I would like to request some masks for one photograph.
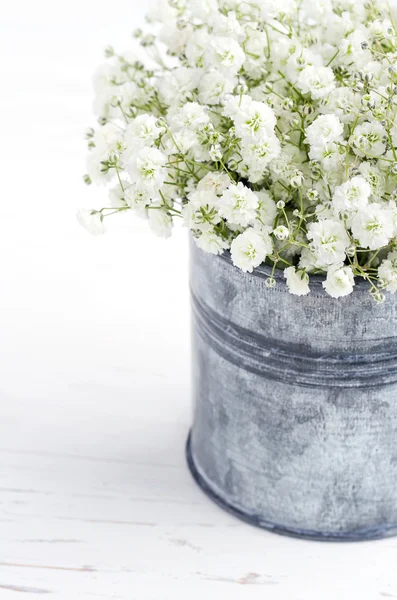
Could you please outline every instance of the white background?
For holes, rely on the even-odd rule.
[[[183,448],[190,421],[189,376],[189,316],[186,235],[180,230],[172,241],[155,240],[140,222],[117,226],[106,237],[92,238],[75,224],[75,207],[105,200],[105,190],[83,186],[85,143],[81,135],[91,123],[91,75],[108,43],[124,51],[132,29],[140,25],[149,3],[95,0],[40,1],[19,0],[2,5],[0,21],[1,90],[0,163],[1,174],[0,257],[0,600],[41,595],[62,599],[119,598],[128,600],[245,599],[294,600],[376,599],[397,598],[397,540],[361,544],[335,545],[291,540],[256,530],[234,520],[209,502],[193,484],[184,463]]]

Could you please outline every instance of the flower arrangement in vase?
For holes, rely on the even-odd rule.
[[[107,48],[108,61],[95,73],[95,110],[100,126],[87,132],[89,151],[85,181],[109,185],[109,206],[79,211],[78,221],[94,234],[101,234],[114,214],[131,211],[146,219],[153,233],[168,239],[178,219],[190,230],[193,241],[191,274],[195,325],[193,337],[195,421],[188,445],[188,463],[199,485],[222,506],[253,523],[277,531],[322,539],[365,539],[397,533],[397,472],[394,433],[397,426],[397,324],[396,319],[397,255],[397,29],[388,3],[380,0],[171,0],[160,3],[148,16],[148,31],[137,30],[133,34],[147,54],[146,60]]]

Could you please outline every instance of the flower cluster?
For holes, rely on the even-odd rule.
[[[148,54],[145,63],[128,53],[119,55],[111,48],[106,49],[107,62],[95,72],[95,110],[100,126],[87,132],[89,151],[85,181],[109,184],[109,207],[79,212],[79,221],[94,234],[103,233],[105,220],[114,213],[131,211],[148,220],[149,228],[162,238],[170,237],[175,220],[180,218],[191,231],[200,249],[217,255],[229,249],[235,266],[249,272],[263,263],[273,266],[267,285],[275,286],[274,269],[283,269],[290,292],[297,295],[309,294],[311,274],[323,274],[325,292],[336,299],[351,293],[358,277],[365,279],[376,302],[384,301],[384,291],[397,292],[397,32],[389,6],[382,0],[190,0],[164,0],[148,15],[149,33],[139,30],[133,34]]]

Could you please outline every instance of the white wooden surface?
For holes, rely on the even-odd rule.
[[[154,241],[139,224],[117,228],[106,237],[93,240],[75,226],[75,206],[102,198],[105,192],[82,187],[80,177],[83,171],[84,149],[80,135],[90,120],[90,75],[106,42],[123,48],[129,30],[140,24],[143,7],[126,0],[109,3],[95,0],[59,2],[25,0],[1,6],[0,39],[2,70],[0,160],[2,176],[0,230],[0,600],[45,596],[66,600],[113,598],[128,600],[242,599],[293,600],[378,599],[397,598],[397,540],[348,545],[332,545],[291,540],[256,530],[233,519],[208,501],[194,485],[184,463],[184,445],[190,421],[189,378],[189,316],[185,237],[181,231],[173,242]]]

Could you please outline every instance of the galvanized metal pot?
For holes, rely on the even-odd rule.
[[[310,295],[301,298],[288,294],[282,272],[276,272],[277,287],[269,290],[264,283],[271,269],[261,267],[246,275],[233,266],[229,254],[218,257],[204,253],[191,243],[191,284],[193,307],[193,369],[194,421],[187,445],[188,464],[196,481],[207,494],[225,509],[253,524],[281,533],[323,540],[358,540],[397,535],[397,326],[396,301],[391,295],[382,306],[371,301],[366,282],[357,284],[353,295],[335,301],[324,293],[320,279],[312,279]]]

